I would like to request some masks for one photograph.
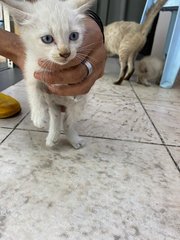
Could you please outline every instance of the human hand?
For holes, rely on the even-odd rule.
[[[39,80],[43,81],[48,87],[50,93],[56,94],[62,96],[73,96],[85,94],[88,92],[93,85],[95,81],[103,75],[106,58],[106,53],[103,41],[102,33],[99,27],[95,21],[88,16],[85,23],[87,30],[84,39],[83,44],[79,50],[76,58],[72,60],[67,64],[62,66],[57,64],[47,63],[40,60],[39,65],[47,71],[37,72],[35,73],[35,77]],[[93,71],[91,75],[87,77],[88,72],[86,66],[80,63],[85,59],[87,59],[91,63],[93,67]]]

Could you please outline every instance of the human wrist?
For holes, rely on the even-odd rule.
[[[18,65],[21,69],[23,64],[21,63],[22,61],[22,57],[24,53],[24,51],[22,43],[18,35],[15,34],[1,29],[0,32],[0,55],[1,55],[11,60],[17,65]]]
[[[100,31],[101,30],[103,41],[103,43],[105,39],[103,38],[105,38],[104,35],[104,29],[103,24],[99,16],[93,11],[89,9],[87,12],[87,16],[92,19],[93,19],[94,23],[95,21],[96,23],[99,27]]]

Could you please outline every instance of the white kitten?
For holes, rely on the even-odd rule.
[[[46,146],[52,146],[58,142],[60,138],[60,124],[61,116],[60,105],[66,106],[66,111],[64,119],[64,131],[72,146],[77,149],[84,145],[83,141],[75,130],[74,126],[85,105],[85,96],[71,97],[61,97],[46,93],[46,85],[36,80],[33,75],[35,71],[40,70],[40,68],[37,63],[39,59],[45,59],[62,65],[75,58],[82,43],[85,30],[84,22],[85,12],[92,4],[94,0],[40,0],[34,3],[26,2],[20,2],[13,0],[4,0],[9,9],[11,14],[14,18],[20,29],[22,39],[26,49],[26,59],[24,75],[26,82],[28,95],[31,111],[31,118],[35,126],[41,128],[46,120],[46,114],[48,109],[50,119],[49,122],[49,133],[46,139]]]
[[[164,63],[162,60],[154,56],[146,56],[140,60],[135,62],[135,70],[134,74],[137,78],[137,82],[146,86],[150,86],[152,83],[157,84],[159,84],[162,75]]]

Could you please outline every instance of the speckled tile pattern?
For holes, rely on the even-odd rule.
[[[108,74],[103,77],[104,78],[99,79],[93,87],[92,86],[91,93],[102,94],[102,95],[115,96],[121,97],[132,98],[136,99],[136,96],[132,88],[131,89],[129,85],[130,85],[128,81],[123,81],[121,86],[116,85],[113,83],[117,80],[117,76],[113,74]]]
[[[178,83],[173,89],[162,89],[155,86],[147,87],[124,81],[122,86],[116,86],[112,84],[118,75],[119,70],[117,59],[109,59],[107,63],[104,77],[95,84],[91,90],[87,107],[77,127],[80,133],[86,142],[86,147],[76,150],[71,147],[63,134],[60,143],[53,149],[45,147],[45,140],[47,133],[47,126],[41,130],[36,128],[31,124],[25,89],[23,81],[5,91],[19,100],[22,107],[22,113],[14,118],[4,120],[0,120],[0,186],[0,239],[5,240],[150,240],[179,240],[180,230],[180,141],[180,120],[179,95],[173,93],[178,93],[179,89]]]
[[[80,123],[80,133],[83,135],[101,137],[115,139],[135,141],[148,142],[161,143],[160,139],[153,127],[147,116],[139,102],[133,98],[126,98],[113,96],[108,96],[104,97],[103,95],[93,95],[90,99],[90,101]]]
[[[168,147],[171,153],[173,158],[174,158],[174,160],[177,164],[179,167],[180,169],[180,147]]]
[[[153,101],[148,101],[144,100],[144,106],[147,112],[158,130],[164,141],[167,145],[169,145],[180,146],[180,107],[179,103],[173,102]]]
[[[7,211],[6,217],[3,221],[4,225],[4,231],[2,235],[5,239],[13,235],[15,239],[59,239],[94,239],[116,239],[115,236],[124,239],[129,235],[129,239],[150,239],[161,239],[165,236],[169,239],[178,239],[178,233],[180,225],[179,192],[175,190],[179,188],[179,179],[178,172],[163,146],[115,141],[91,138],[87,138],[87,147],[77,151],[71,148],[62,136],[62,145],[53,150],[46,149],[43,142],[45,133],[16,130],[1,147],[1,167],[2,171],[0,177],[1,207]],[[5,160],[3,156],[8,151],[8,155]]]
[[[128,98],[113,96],[107,96],[100,94],[93,94],[89,97],[89,101],[87,107],[82,115],[81,120],[77,125],[78,132],[82,135],[88,136],[99,137],[115,139],[146,142],[161,143],[160,139],[139,102],[133,98]],[[30,116],[28,114],[27,118],[16,128],[22,129],[35,130],[35,128],[30,120]],[[47,131],[47,126],[40,130]]]
[[[8,129],[0,128],[0,143],[9,135],[12,130],[13,129]]]
[[[139,98],[143,101],[144,99],[147,100],[154,100],[162,102],[161,101],[166,102],[164,101],[171,102],[176,102],[180,103],[180,75],[179,75],[176,80],[174,85],[172,89],[171,87],[171,91],[167,91],[167,89],[165,89],[161,88],[156,85],[151,85],[153,86],[144,88],[144,86],[136,83],[133,81],[131,81],[132,86]]]

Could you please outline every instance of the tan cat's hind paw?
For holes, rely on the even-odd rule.
[[[123,80],[123,79],[120,78],[118,81],[114,82],[115,85],[121,85],[121,84]]]

